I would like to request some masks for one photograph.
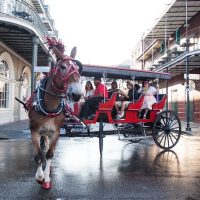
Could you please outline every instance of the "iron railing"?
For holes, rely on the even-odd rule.
[[[188,50],[191,51],[199,50],[200,48],[200,26],[198,27],[197,27],[188,31],[187,34],[187,39],[189,40],[186,40],[186,33],[183,34],[180,38],[180,42],[178,45],[174,38],[173,42],[169,42],[167,47],[165,48],[163,53],[159,53],[161,52],[159,51],[153,55],[153,63],[151,59],[151,63],[155,64],[158,67],[168,63],[169,62],[173,60],[182,54],[186,52],[186,47],[188,47]],[[160,61],[160,64],[157,62]]]
[[[30,23],[39,31],[43,38],[47,36],[50,36],[47,29],[43,23],[39,15],[31,5],[26,2],[22,0],[0,0],[0,14],[5,14],[5,15],[14,17],[19,18],[28,22],[29,23]]]

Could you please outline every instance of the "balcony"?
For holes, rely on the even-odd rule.
[[[151,57],[152,55],[153,54],[157,52],[161,45],[161,41],[157,40],[155,40],[148,46],[147,47],[144,51],[140,53],[138,57],[136,59],[139,61],[145,60]]]
[[[28,62],[31,63],[32,61],[32,49],[33,43],[32,38],[34,34],[40,38],[38,48],[38,65],[43,66],[48,65],[48,49],[44,42],[45,37],[50,37],[53,35],[56,40],[57,38],[57,31],[53,30],[49,32],[43,23],[39,15],[32,6],[24,1],[16,0],[0,0],[0,24],[1,22],[0,31],[1,45],[5,45],[5,48],[8,47]]]
[[[54,31],[54,24],[53,26],[54,19],[53,21],[49,14],[48,11],[47,13],[40,15],[43,23],[45,27],[46,27],[48,31]]]
[[[44,8],[43,10],[44,6],[43,1],[41,0],[32,0],[32,2],[37,12],[43,14],[44,12]]]
[[[20,20],[24,20],[29,23],[31,23],[31,25],[39,31],[42,37],[50,36],[48,32],[48,30],[43,23],[39,15],[32,6],[24,1],[16,0],[14,4],[13,1],[0,1],[0,14],[5,16],[9,16],[19,18]],[[34,1],[35,3],[38,2],[42,2],[40,1]]]
[[[168,45],[167,50],[165,49],[163,54],[162,55],[158,49],[157,48],[157,52],[153,54],[153,62],[151,62],[157,66],[162,67],[163,65],[167,65],[167,63],[169,63],[179,57],[183,54],[186,53],[187,47],[189,52],[195,51],[200,49],[200,27],[198,27],[188,31],[187,36],[188,40],[186,43],[186,34],[183,34],[180,38],[180,42],[178,45],[176,42],[172,37],[173,41],[168,42],[170,41],[168,39],[167,43]],[[144,57],[145,59],[145,56]]]

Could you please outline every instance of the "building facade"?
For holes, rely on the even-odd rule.
[[[48,48],[45,42],[45,37],[52,37],[57,39],[57,32],[54,28],[53,20],[51,19],[48,6],[44,4],[43,0],[1,0],[0,3],[0,124],[6,123],[27,118],[27,116],[22,105],[15,100],[15,96],[25,102],[31,94],[31,86],[33,89],[35,79],[34,66],[50,66],[55,59],[53,55],[49,54]]]
[[[133,68],[144,69],[162,72],[168,72],[172,74],[172,79],[167,83],[161,82],[161,89],[168,93],[168,101],[169,109],[174,110],[179,116],[181,120],[187,120],[191,122],[200,122],[200,79],[199,81],[200,73],[200,1],[190,0],[174,0],[171,4],[154,25],[142,38],[142,39],[134,49],[132,55]]]

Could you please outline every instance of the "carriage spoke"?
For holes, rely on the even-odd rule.
[[[171,134],[169,134],[169,138],[170,138],[172,144],[174,144],[174,142],[171,136]]]
[[[177,137],[173,136],[175,135],[170,132],[169,135],[171,135],[176,141]]]
[[[171,124],[175,121],[173,120],[177,117],[173,116],[172,120],[171,118],[171,123],[168,125],[171,126]]]
[[[168,147],[169,149],[169,135],[166,135],[167,139]]]
[[[162,126],[156,125],[156,128],[163,130],[164,130],[164,126]]]
[[[166,137],[167,137],[165,133],[164,138],[164,148],[166,145]]]
[[[164,125],[166,125],[166,118],[163,116],[161,116],[161,119]]]
[[[177,124],[179,122],[177,121],[176,121],[172,124],[170,124],[170,128]]]
[[[163,138],[165,137],[165,134],[163,134],[163,137],[161,138],[160,143],[162,143]],[[163,132],[164,133],[164,132]]]
[[[164,133],[164,131],[160,132],[162,133],[157,137],[157,139],[161,137]]]
[[[176,129],[179,129],[179,127],[173,127],[175,128],[170,128],[170,130],[176,130],[179,131]]]

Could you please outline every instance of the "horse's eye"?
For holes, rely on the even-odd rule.
[[[62,69],[66,69],[66,66],[62,65],[59,67]]]

